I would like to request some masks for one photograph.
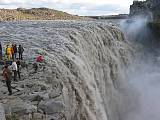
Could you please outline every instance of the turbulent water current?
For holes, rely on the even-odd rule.
[[[159,97],[157,96],[158,92],[154,92],[158,87],[158,76],[157,67],[150,69],[150,64],[144,65],[146,63],[140,64],[136,64],[135,59],[136,48],[125,36],[119,28],[106,22],[86,21],[35,21],[29,22],[24,21],[20,22],[0,22],[0,40],[4,46],[11,43],[21,44],[25,47],[24,59],[28,67],[26,68],[22,68],[22,79],[17,83],[13,81],[12,85],[16,87],[19,91],[15,91],[12,97],[8,97],[5,93],[7,90],[4,84],[0,82],[0,103],[2,103],[5,110],[5,114],[10,116],[17,115],[19,120],[21,119],[26,120],[32,118],[39,120],[43,119],[52,120],[50,119],[59,120],[125,120],[151,120],[150,116],[154,120],[159,120],[156,112],[148,112],[151,109],[158,109],[157,102]],[[45,59],[45,63],[39,63],[40,68],[37,73],[32,73],[32,65],[38,55],[43,55]],[[145,103],[141,104],[141,98],[144,99]],[[146,110],[149,117],[144,117]],[[155,79],[151,83],[150,79],[154,77]],[[135,113],[141,108],[145,108],[139,112]],[[150,73],[154,73],[153,76],[149,76]],[[149,89],[154,89],[154,91],[149,91]],[[152,83],[148,88],[148,84]],[[142,92],[145,88],[146,92]],[[25,117],[29,115],[29,118]],[[151,97],[153,95],[156,97]]]

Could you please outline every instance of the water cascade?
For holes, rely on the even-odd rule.
[[[0,85],[0,94],[1,98],[0,101],[4,105],[6,115],[10,113],[16,117],[17,113],[19,118],[28,119],[25,115],[32,113],[32,117],[36,120],[37,115],[47,115],[47,119],[52,119],[83,120],[123,120],[123,118],[128,116],[128,113],[134,109],[134,105],[132,101],[134,100],[134,94],[129,86],[127,75],[127,69],[132,62],[134,54],[134,51],[132,46],[125,38],[123,34],[118,27],[113,26],[106,23],[98,22],[79,22],[73,21],[67,22],[35,21],[33,22],[12,22],[0,23],[0,41],[5,45],[11,42],[24,45],[25,51],[25,58],[28,68],[23,68],[22,71],[23,80],[18,83],[19,84],[13,82],[13,85],[21,91],[15,91],[14,97],[10,99],[2,94],[7,91],[2,83]],[[32,63],[39,54],[45,57],[45,63],[40,63],[40,68],[37,73],[32,73]]]

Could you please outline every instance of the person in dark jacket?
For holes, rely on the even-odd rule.
[[[6,83],[9,93],[9,95],[12,95],[11,80],[12,72],[9,70],[7,65],[6,64],[3,70],[3,76],[5,79]]]
[[[0,41],[0,60],[2,60],[2,45]]]
[[[14,52],[14,57],[16,60],[17,56],[17,45],[15,44],[13,48]]]
[[[23,60],[23,56],[24,48],[23,49],[22,45],[19,45],[18,49],[19,55],[19,59],[22,60]]]

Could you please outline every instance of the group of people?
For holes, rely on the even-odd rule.
[[[19,59],[15,60],[17,61],[13,60],[11,67],[10,65],[11,69],[12,70],[10,70],[8,65],[6,63],[3,68],[3,73],[2,74],[5,80],[9,93],[9,95],[12,95],[12,90],[11,85],[12,75],[13,73],[13,77],[14,81],[17,81],[17,74],[20,80],[21,79],[20,72],[20,67],[21,63]]]
[[[16,44],[8,45],[6,45],[5,51],[3,55],[3,47],[1,43],[0,44],[0,60],[3,60],[4,57],[4,67],[2,68],[3,72],[2,74],[5,80],[9,93],[9,95],[12,95],[12,89],[11,85],[12,75],[13,73],[13,77],[14,81],[17,81],[17,74],[20,80],[21,77],[20,74],[20,69],[21,61],[19,61],[23,59],[23,55],[24,49],[21,44],[20,46],[19,44],[18,48]],[[10,69],[8,64],[7,65],[7,61],[11,61],[9,63],[12,63],[10,64],[11,69]],[[19,57],[17,57],[17,54],[19,54]]]
[[[4,56],[3,53],[3,48],[1,42],[0,44],[0,58],[2,63],[3,61],[4,66],[2,70],[3,70],[2,75],[4,77],[6,85],[8,89],[9,93],[9,95],[12,95],[12,88],[11,84],[12,78],[14,81],[18,81],[17,77],[18,79],[18,76],[20,80],[21,78],[21,74],[20,76],[21,71],[20,70],[21,66],[23,66],[23,61],[20,60],[23,60],[23,55],[24,49],[21,44],[20,46],[19,44],[18,48],[16,44],[9,45],[11,46],[8,45],[6,46]],[[37,73],[38,67],[38,62],[43,62],[45,60],[43,56],[41,55],[40,55],[36,57],[36,62],[33,63],[33,69],[34,69],[33,73]],[[17,57],[17,54],[19,54],[19,57]],[[6,59],[3,59],[4,58]]]
[[[17,54],[19,54],[19,59],[22,60],[23,59],[23,55],[24,49],[22,45],[19,45],[18,48],[16,44],[11,44],[13,45],[6,45],[5,52],[4,56],[6,60],[10,60],[13,59],[11,60],[17,59]],[[3,57],[3,48],[1,42],[0,44],[0,58],[2,61]]]

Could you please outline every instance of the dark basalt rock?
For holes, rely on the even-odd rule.
[[[149,16],[152,18],[153,18],[154,21],[158,21],[156,20],[160,19],[160,1],[158,0],[147,0],[145,1],[134,1],[132,5],[130,7],[130,16],[142,15]]]

